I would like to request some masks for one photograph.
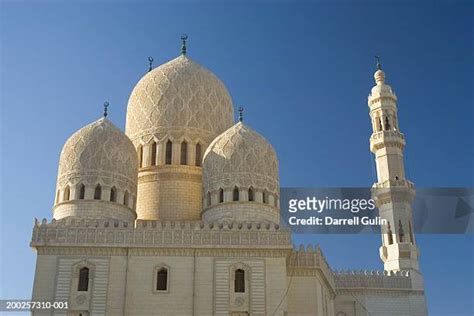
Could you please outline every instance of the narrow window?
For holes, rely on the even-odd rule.
[[[390,222],[388,222],[388,233],[387,231],[388,239],[388,243],[389,245],[393,244],[393,238],[392,231],[390,226]]]
[[[239,201],[239,190],[236,186],[233,191],[233,201]]]
[[[86,267],[82,267],[79,272],[78,291],[88,291],[89,279],[89,269]]]
[[[68,186],[67,185],[64,191],[63,200],[64,201],[69,201],[70,197],[70,187]]]
[[[382,131],[382,123],[380,117],[377,118],[378,122],[378,131]]]
[[[253,189],[251,188],[249,188],[248,193],[248,199],[249,201],[253,201],[255,200],[254,193]]]
[[[388,115],[385,119],[385,130],[389,131],[388,130],[390,129],[390,125],[388,117]]]
[[[129,195],[128,191],[125,191],[124,195],[123,204],[127,206],[128,206]]]
[[[152,150],[151,155],[151,166],[156,166],[157,149],[157,146],[156,142],[154,142],[152,143],[151,152]]]
[[[180,164],[182,165],[186,165],[187,163],[187,143],[188,142],[184,141],[181,143]]]
[[[201,166],[202,162],[202,148],[200,143],[199,142],[196,146],[195,159],[195,166]]]
[[[219,191],[219,202],[222,203],[224,202],[224,190],[221,188]]]
[[[263,191],[262,196],[262,201],[265,205],[267,202],[267,195],[266,191]]]
[[[207,206],[211,206],[212,202],[211,197],[211,193],[209,192],[207,192]]]
[[[401,220],[399,220],[399,242],[404,242],[404,233],[402,225]]]
[[[234,288],[234,292],[237,293],[244,293],[245,291],[245,271],[241,269],[237,269],[235,272]]]
[[[143,147],[140,145],[138,148],[138,156],[139,164],[139,168],[142,168],[143,166]]]
[[[116,202],[116,188],[114,187],[112,187],[110,194],[110,201],[112,202]]]
[[[277,207],[278,207],[278,196],[275,196],[274,201],[274,206]]]
[[[166,291],[167,289],[167,284],[168,272],[166,268],[162,268],[158,270],[157,275],[157,279],[156,290],[161,291]]]
[[[166,144],[165,155],[165,164],[166,164],[170,165],[172,162],[172,143],[169,139]]]
[[[80,184],[79,186],[79,190],[78,199],[82,199],[81,200],[85,198],[85,186],[84,184]]]
[[[410,220],[409,223],[409,232],[411,244],[414,244],[414,239],[412,227]]]
[[[101,199],[101,187],[99,183],[95,188],[94,197],[94,199],[99,200]]]

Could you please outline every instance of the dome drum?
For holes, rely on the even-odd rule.
[[[269,222],[279,224],[280,222],[280,215],[278,207],[268,204],[261,204],[249,202],[235,202],[226,202],[213,205],[203,211],[202,220],[206,222],[238,221],[241,222]]]

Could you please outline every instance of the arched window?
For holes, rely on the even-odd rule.
[[[376,131],[382,131],[382,123],[380,117],[377,118],[378,122],[378,130]]]
[[[157,149],[157,145],[156,142],[153,142],[151,148],[151,166],[156,166]]]
[[[184,140],[181,144],[180,162],[181,165],[186,165],[187,163],[187,142],[185,141]]]
[[[266,204],[267,202],[267,195],[266,191],[263,191],[262,194],[262,202]]]
[[[90,268],[84,267],[80,269],[79,274],[78,287],[78,291],[88,291],[89,283],[89,269]]]
[[[110,201],[112,202],[116,202],[116,188],[114,187],[111,188],[110,197]]]
[[[401,220],[399,220],[399,242],[404,242],[404,233],[402,225]]]
[[[235,272],[234,288],[234,292],[237,293],[244,293],[245,291],[245,271],[241,269],[237,269]]]
[[[128,206],[129,195],[128,191],[125,191],[124,195],[123,204],[127,206]]]
[[[81,183],[79,186],[78,197],[78,199],[82,199],[81,200],[85,198],[85,185]]]
[[[239,190],[236,186],[233,191],[233,201],[239,201]]]
[[[165,164],[169,164],[168,165],[172,164],[172,143],[169,139],[166,144],[165,153]]]
[[[95,187],[94,195],[94,199],[96,200],[100,200],[101,198],[101,194],[102,192],[100,184],[96,184],[98,185]]]
[[[410,240],[411,244],[414,244],[414,239],[412,227],[410,220],[409,222],[409,230]]]
[[[393,234],[390,226],[390,222],[388,222],[388,229],[387,233],[388,237],[388,243],[389,245],[393,244],[393,237],[392,233]]]
[[[223,203],[224,201],[224,190],[221,188],[219,191],[219,203]]]
[[[251,188],[249,188],[248,193],[248,201],[254,201],[255,199],[254,194],[254,190]]]
[[[168,276],[168,270],[165,268],[160,268],[157,272],[156,290],[159,291],[165,291],[167,290]]]
[[[195,166],[201,166],[202,162],[202,147],[200,143],[199,142],[196,146],[195,157]]]
[[[68,186],[67,185],[64,191],[63,197],[63,201],[69,201],[70,197],[70,187]]]
[[[211,206],[212,202],[211,197],[211,193],[209,192],[207,192],[207,206]]]
[[[138,154],[139,168],[142,168],[143,166],[143,147],[140,145],[138,148]]]

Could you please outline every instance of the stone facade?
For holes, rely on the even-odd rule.
[[[263,137],[240,122],[232,126],[232,102],[223,84],[210,72],[183,55],[151,71],[142,78],[133,91],[128,105],[126,135],[104,118],[81,129],[68,140],[61,155],[53,220],[35,221],[30,245],[38,252],[32,300],[37,301],[68,301],[68,310],[32,310],[33,315],[266,315],[366,316],[371,315],[427,315],[423,279],[418,269],[418,252],[412,232],[394,225],[383,234],[383,244],[379,251],[386,271],[335,271],[330,268],[319,246],[293,247],[290,231],[280,227],[278,160],[273,148]],[[374,132],[371,138],[371,149],[376,155],[379,178],[374,187],[374,195],[384,217],[410,228],[411,214],[410,202],[414,194],[414,185],[404,178],[403,161],[404,136],[398,130],[395,95],[384,82],[384,73],[379,70],[375,74],[377,86],[373,88],[369,103]],[[386,123],[397,128],[385,130]]]

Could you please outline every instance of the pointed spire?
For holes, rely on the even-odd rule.
[[[239,107],[238,109],[239,113],[239,122],[243,122],[243,113],[244,109],[243,107]]]
[[[152,64],[154,60],[152,56],[149,56],[148,59],[149,63],[149,67],[148,72],[149,72],[153,69]]]
[[[107,109],[109,105],[109,102],[105,101],[103,105],[104,106],[104,110],[103,114],[104,118],[106,118],[108,114]]]
[[[188,38],[187,34],[182,34],[181,39],[182,40],[181,53],[182,55],[186,55],[186,50],[187,50],[186,46],[186,42]]]
[[[377,69],[374,75],[374,78],[377,85],[383,85],[385,81],[385,74],[381,67],[380,58],[380,56],[376,55],[375,54],[376,61],[376,65]]]
[[[376,64],[377,70],[382,70],[380,60],[380,56],[376,55],[375,56],[376,60]]]

